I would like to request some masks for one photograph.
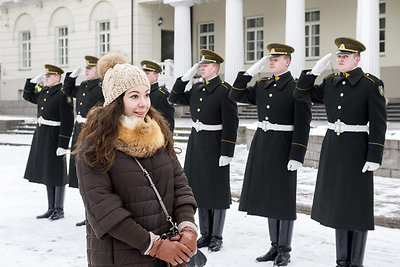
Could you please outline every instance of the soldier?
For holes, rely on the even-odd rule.
[[[237,106],[228,96],[231,86],[221,80],[218,74],[223,58],[214,52],[206,49],[200,50],[201,58],[201,75],[204,81],[193,86],[189,91],[185,92],[185,87],[195,74],[199,63],[197,63],[180,78],[176,80],[170,95],[170,102],[190,106],[192,118],[192,128],[188,143],[184,169],[194,193],[199,209],[199,219],[201,236],[197,243],[199,248],[208,246],[209,251],[219,251],[222,246],[222,236],[226,212],[231,202],[229,165],[233,156],[236,140],[238,123]]]
[[[23,98],[28,101],[37,105],[37,125],[32,142],[24,177],[31,182],[40,183],[47,186],[48,205],[48,209],[44,214],[37,216],[38,219],[45,218],[49,218],[52,220],[57,220],[64,217],[64,201],[65,185],[68,181],[66,170],[66,160],[64,156],[67,151],[73,125],[73,108],[72,99],[64,91],[60,82],[63,70],[57,66],[45,64],[46,75],[45,87],[39,92],[35,93],[35,85],[41,78],[43,74],[38,76],[33,79],[27,79],[23,94]]]
[[[326,77],[320,85],[314,85],[315,80],[324,70],[329,63],[331,54],[327,55],[319,60],[311,71],[303,70],[294,93],[295,97],[307,102],[325,103],[328,122],[328,129],[323,140],[311,217],[323,225],[336,229],[336,242],[337,266],[343,266],[362,267],[368,230],[374,230],[373,199],[373,171],[380,167],[382,160],[386,128],[386,112],[383,83],[380,79],[368,73],[364,73],[358,65],[360,58],[360,53],[365,50],[365,46],[359,41],[345,37],[339,37],[334,40],[338,48],[336,54],[339,73],[333,73]]]
[[[77,67],[74,71],[67,74],[64,80],[64,90],[70,96],[76,98],[76,117],[72,139],[72,143],[71,146],[73,151],[82,128],[82,124],[85,123],[87,114],[92,107],[99,103],[103,104],[104,100],[101,81],[97,73],[97,69],[96,65],[99,58],[87,55],[85,56],[86,64],[85,75],[87,80],[83,81],[79,86],[75,86],[76,80],[81,71],[81,66]],[[76,174],[75,159],[75,155],[70,155],[69,174],[69,187],[78,188],[78,182]],[[85,219],[84,221],[76,223],[76,226],[80,226],[85,225]]]
[[[158,79],[159,75],[162,71],[162,69],[160,65],[154,62],[146,60],[140,62],[142,69],[146,74],[151,86],[150,96],[151,102],[152,107],[159,111],[166,120],[168,122],[171,132],[173,132],[175,123],[174,120],[174,108],[172,104],[168,101],[169,94],[168,90],[164,87],[160,87],[158,83]]]
[[[233,101],[257,105],[258,121],[258,128],[253,138],[249,153],[240,200],[239,210],[244,211],[251,215],[268,217],[268,222],[271,244],[270,250],[264,255],[255,259],[260,262],[272,261],[279,266],[286,266],[290,260],[291,243],[294,221],[296,217],[296,197],[297,169],[302,166],[307,147],[311,116],[310,104],[294,99],[293,94],[296,82],[288,69],[294,49],[290,46],[278,43],[271,43],[266,46],[270,53],[244,72],[239,72],[229,96]],[[252,86],[247,86],[253,76],[261,71],[267,60],[273,76],[261,78]]]

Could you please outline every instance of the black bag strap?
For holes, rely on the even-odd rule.
[[[150,184],[151,187],[155,193],[158,200],[163,211],[167,221],[171,224],[173,228],[177,229],[176,224],[172,221],[172,217],[169,215],[166,207],[152,179],[151,178],[150,174],[148,172],[142,165],[138,160],[137,158],[134,158],[137,163],[141,169],[144,175],[148,180]]]

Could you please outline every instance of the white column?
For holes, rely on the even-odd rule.
[[[190,0],[164,0],[164,3],[170,5],[174,7],[174,79],[183,75],[192,65],[192,58],[191,35],[191,27],[190,12],[190,8],[194,3]]]
[[[292,55],[292,60],[289,69],[295,78],[299,77],[302,70],[305,69],[305,4],[304,0],[286,0],[286,24],[285,33],[286,44],[294,47],[295,51]]]
[[[380,63],[379,40],[379,0],[357,0],[357,24],[356,39],[361,42],[366,46],[366,51],[361,53],[361,60],[358,66],[362,67],[363,71],[370,73],[380,78]]]
[[[243,29],[243,0],[226,0],[226,4],[225,39],[225,75],[224,80],[231,84],[233,84],[238,72],[244,69],[244,52]]]

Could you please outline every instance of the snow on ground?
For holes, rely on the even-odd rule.
[[[86,259],[85,227],[75,227],[75,223],[81,221],[84,217],[84,210],[80,195],[77,189],[67,188],[65,203],[65,218],[59,221],[37,220],[35,216],[43,213],[47,208],[47,201],[45,187],[39,184],[29,183],[23,177],[30,146],[0,146],[0,209],[2,213],[0,217],[0,236],[1,266],[13,267],[20,266],[41,267],[45,266],[70,267],[87,266]],[[250,216],[238,211],[238,205],[235,200],[227,214],[224,236],[224,248],[218,253],[209,253],[206,249],[202,249],[208,258],[208,266],[272,266],[271,263],[256,263],[254,259],[267,251],[269,247],[267,222],[265,218]],[[297,267],[322,267],[335,265],[335,253],[334,230],[323,226],[310,219],[309,215],[299,214],[295,224],[292,248],[292,263],[288,266]],[[400,258],[400,229],[392,229],[377,226],[375,231],[369,231],[364,267],[380,266],[399,266]],[[382,205],[376,209],[383,214],[397,213],[399,217],[399,202],[393,201],[393,197],[399,197],[399,182],[391,182],[399,179],[378,178],[381,192]],[[244,146],[237,146],[231,169],[232,177],[232,191],[238,194],[241,188],[244,169],[248,151]],[[316,169],[304,168],[299,172],[298,200],[307,203],[311,203],[316,173]],[[184,151],[178,156],[183,165],[186,144],[178,144]],[[385,202],[389,202],[395,207],[384,207]]]

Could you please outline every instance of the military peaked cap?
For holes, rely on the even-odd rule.
[[[200,64],[204,64],[215,63],[220,64],[224,62],[224,59],[216,53],[213,51],[206,49],[201,49],[200,52],[201,57]]]
[[[277,57],[279,56],[286,55],[290,56],[295,50],[294,48],[288,45],[283,44],[279,43],[269,43],[268,45],[267,43],[267,48],[269,51],[269,58]]]
[[[334,41],[336,45],[338,48],[336,54],[347,54],[356,53],[360,54],[362,52],[366,50],[365,45],[360,42],[354,39],[346,37],[336,37]]]
[[[44,66],[46,70],[46,75],[51,74],[60,74],[60,75],[64,73],[64,71],[60,68],[54,65],[49,64],[45,64],[45,66]]]
[[[152,61],[146,60],[142,60],[140,63],[144,71],[153,71],[157,73],[161,73],[162,71],[162,69],[160,65]]]
[[[98,58],[93,56],[88,55],[86,56],[85,57],[86,63],[86,67],[92,67],[97,65]]]

